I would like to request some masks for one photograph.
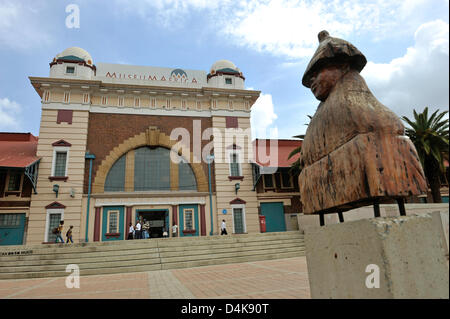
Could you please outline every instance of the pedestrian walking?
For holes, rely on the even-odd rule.
[[[226,224],[225,220],[222,220],[221,229],[221,235],[227,235]]]
[[[135,230],[134,227],[130,221],[129,226],[129,230],[127,238],[127,240],[132,240],[134,238],[134,234]]]
[[[73,226],[71,225],[69,229],[66,233],[66,243],[69,243],[69,240],[72,244],[73,243],[72,234]]]
[[[58,239],[59,241],[60,239],[61,243],[64,243],[64,241],[61,235],[62,233],[64,222],[65,221],[60,221],[60,222],[59,226],[55,229],[55,234],[56,236],[55,243],[58,243]]]
[[[177,224],[174,224],[172,227],[172,237],[177,237],[177,231],[178,227]]]

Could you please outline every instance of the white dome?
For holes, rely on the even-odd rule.
[[[89,65],[93,65],[93,60],[90,54],[85,50],[81,48],[77,47],[71,47],[66,49],[61,53],[57,55],[56,55],[55,59],[63,58],[72,56],[83,60]]]
[[[228,60],[221,60],[217,61],[212,65],[210,73],[212,74],[219,70],[226,69],[231,69],[235,71],[240,72],[240,70],[236,67],[234,63]]]

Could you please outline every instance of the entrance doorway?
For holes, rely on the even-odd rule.
[[[142,226],[146,222],[148,222],[150,226],[149,232],[150,238],[163,238],[163,232],[165,231],[169,234],[169,214],[168,210],[138,210],[137,213],[137,219],[139,219]]]

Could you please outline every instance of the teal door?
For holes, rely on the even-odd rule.
[[[198,210],[198,205],[179,205],[179,231],[180,237],[187,236],[198,236],[199,234]]]
[[[275,232],[286,231],[286,227],[284,214],[284,210],[283,203],[261,203],[261,215],[264,215],[266,219],[266,232]]]
[[[23,245],[23,240],[25,228],[25,213],[14,213],[10,214],[0,214],[0,245]]]
[[[124,206],[118,206],[114,207],[112,206],[110,207],[103,207],[102,222],[102,241],[124,240]]]

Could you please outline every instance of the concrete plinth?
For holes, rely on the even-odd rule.
[[[448,264],[441,234],[431,216],[427,214],[401,217],[383,217],[347,222],[316,228],[311,228],[305,232],[306,253],[311,293],[311,298],[449,298],[449,277]]]

